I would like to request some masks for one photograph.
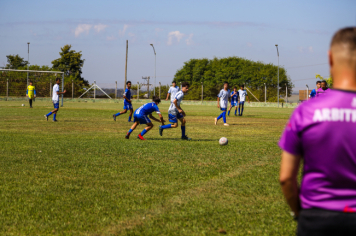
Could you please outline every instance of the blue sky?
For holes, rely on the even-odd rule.
[[[82,51],[85,62],[83,69],[83,77],[92,83],[95,79],[102,87],[114,86],[115,80],[120,85],[124,83],[125,65],[125,43],[129,39],[128,79],[134,82],[142,82],[141,76],[154,76],[154,55],[150,43],[154,44],[157,54],[157,82],[170,83],[177,69],[181,68],[184,62],[192,58],[207,58],[237,56],[257,61],[277,64],[277,56],[275,44],[279,44],[280,58],[280,65],[284,66],[296,86],[295,90],[304,89],[306,83],[313,88],[315,83],[315,72],[328,77],[327,52],[331,37],[337,29],[348,26],[356,26],[356,0],[308,0],[292,0],[206,1],[153,1],[91,1],[67,0],[57,1],[51,0],[23,1],[0,0],[0,66],[5,66],[7,54],[18,54],[27,59],[27,42],[30,42],[30,64],[51,65],[51,61],[59,57],[60,47],[70,43],[75,51]]]

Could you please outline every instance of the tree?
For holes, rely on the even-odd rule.
[[[20,67],[24,67],[29,64],[28,61],[25,61],[24,58],[20,57],[17,53],[17,55],[6,55],[8,64],[6,64],[5,68],[8,69],[18,69]]]
[[[75,50],[71,50],[71,45],[65,45],[65,46],[61,48],[61,52],[59,53],[61,57],[57,59],[52,61],[53,66],[51,67],[55,70],[58,70],[64,72],[67,79],[68,80],[74,80],[78,82],[83,82],[83,84],[88,85],[88,81],[84,80],[85,79],[81,76],[82,72],[82,68],[84,64],[85,59],[81,59],[82,56],[81,51],[77,52]]]

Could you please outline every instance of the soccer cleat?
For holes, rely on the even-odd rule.
[[[141,140],[147,140],[140,134],[136,137],[139,138]]]
[[[215,124],[216,126],[218,121],[216,117],[215,119]]]
[[[114,113],[113,117],[114,121],[116,121],[116,117]]]
[[[46,115],[43,116],[46,118],[47,122],[48,120],[48,116]]]
[[[163,134],[163,129],[160,125],[159,128],[159,133],[161,137]]]
[[[53,120],[53,122],[59,122],[57,120]]]
[[[125,139],[129,139],[130,135],[131,134],[126,134],[125,137]]]
[[[193,140],[187,136],[182,136],[181,139],[183,140],[187,140],[188,141]]]
[[[224,122],[224,126],[229,126],[229,124],[225,123]]]

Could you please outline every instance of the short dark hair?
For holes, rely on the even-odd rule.
[[[322,80],[321,83],[326,83],[327,84],[326,80]]]
[[[131,81],[127,81],[126,85],[130,83],[131,85]]]
[[[34,83],[31,81],[29,81],[29,83]]]
[[[225,86],[225,84],[229,84],[226,80],[224,83]]]
[[[345,45],[348,49],[350,53],[356,50],[356,27],[347,27],[337,31],[334,35],[331,42],[331,46],[333,46],[337,44],[341,44]]]
[[[182,87],[189,87],[189,83],[188,82],[184,82],[180,85],[182,85]]]
[[[61,78],[56,78],[56,81],[59,81],[60,79]]]
[[[235,87],[234,85],[234,89],[237,89],[236,85]]]
[[[244,88],[244,85],[240,85],[240,87]]]
[[[322,82],[320,80],[315,83],[318,84]]]
[[[152,98],[152,102],[153,101],[156,103],[160,103],[161,101],[159,97],[155,96]]]
[[[171,82],[176,84],[176,81]]]

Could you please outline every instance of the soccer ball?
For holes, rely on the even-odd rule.
[[[22,104],[22,106],[25,106],[25,104]]]
[[[222,145],[227,145],[228,143],[228,139],[226,137],[222,137],[221,139],[220,137],[219,144]]]

